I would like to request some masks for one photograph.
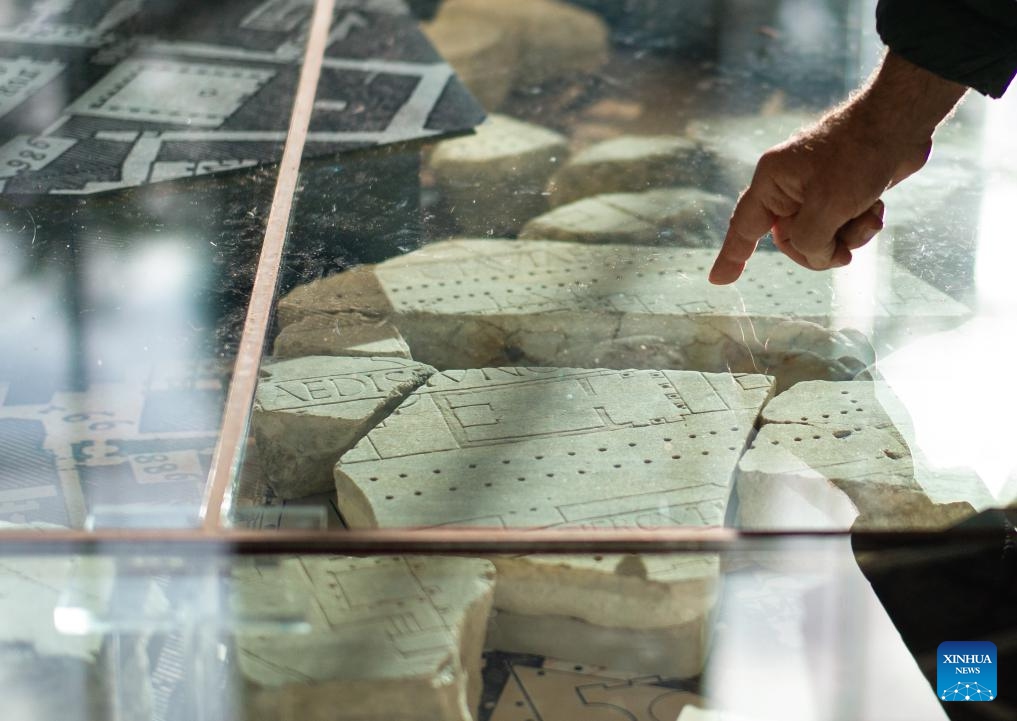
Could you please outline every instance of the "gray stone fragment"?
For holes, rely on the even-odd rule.
[[[331,468],[337,459],[435,371],[428,366],[398,358],[353,358],[313,356],[263,365],[254,406],[252,426],[263,471],[271,488],[280,498],[296,498],[332,489]]]
[[[277,358],[295,358],[322,355],[357,357],[393,357],[411,359],[410,351],[397,328],[387,321],[379,321],[374,323],[352,324],[346,323],[338,316],[324,315],[307,317],[285,327],[276,338],[273,348],[273,355]]]
[[[544,189],[549,177],[568,154],[567,139],[554,131],[501,115],[491,115],[476,131],[475,135],[451,139],[438,144],[431,155],[430,165],[438,185],[458,225],[468,234],[501,236],[517,232],[526,221],[547,210],[547,200]]]
[[[240,598],[251,609],[267,604],[281,584],[309,598],[309,634],[269,635],[244,634],[238,637],[239,671],[246,687],[245,710],[250,721],[297,720],[314,721],[473,721],[482,690],[481,659],[485,630],[493,599],[494,568],[483,559],[378,557],[358,558],[316,556],[291,559],[271,568],[241,568],[233,571]]]
[[[667,371],[620,371],[534,368],[493,368],[437,373],[340,460],[335,471],[338,505],[352,528],[449,525],[583,528],[723,525],[729,492],[728,482],[760,409],[771,393],[772,380],[763,376]],[[654,669],[655,673],[688,675],[700,669],[705,651],[705,629],[715,595],[718,571],[716,557],[606,558],[543,556],[493,559],[499,573],[495,606],[511,613],[545,618],[566,616],[600,627],[657,630],[672,640],[696,637],[698,644],[654,657],[669,667]],[[559,648],[549,635],[541,653],[557,656],[576,647]],[[530,648],[530,640],[516,645],[502,637],[503,649]]]
[[[993,503],[993,496],[976,476],[954,472],[945,473],[929,468],[920,457],[914,458],[908,439],[911,435],[910,420],[886,383],[867,381],[841,382],[803,381],[775,398],[763,411],[762,428],[738,467],[739,525],[748,528],[785,529],[808,528],[832,529],[867,528],[942,528],[958,522]]]
[[[632,193],[666,187],[700,185],[702,178],[703,151],[695,141],[679,136],[623,136],[595,144],[574,155],[551,179],[548,186],[552,206],[564,205],[583,198],[610,193]]]
[[[585,198],[554,209],[527,222],[518,236],[522,239],[545,239],[592,243],[628,243],[642,245],[662,245],[686,247],[719,247],[734,202],[728,198],[689,187],[658,189],[635,193],[612,193]]]

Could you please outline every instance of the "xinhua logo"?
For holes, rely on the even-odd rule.
[[[940,643],[937,654],[937,689],[941,700],[950,702],[991,701],[996,698],[997,688],[997,650],[994,643],[982,641],[952,641]]]

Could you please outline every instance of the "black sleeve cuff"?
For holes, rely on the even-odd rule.
[[[963,84],[991,97],[1001,97],[1017,72],[1017,0],[879,0],[877,11],[877,29],[883,41],[892,51],[913,63],[948,80]]]

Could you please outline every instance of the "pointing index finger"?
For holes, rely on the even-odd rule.
[[[710,282],[719,285],[729,284],[737,280],[743,272],[745,264],[754,252],[759,239],[771,229],[777,217],[764,205],[754,186],[750,186],[740,197],[733,213],[725,239],[709,275]]]

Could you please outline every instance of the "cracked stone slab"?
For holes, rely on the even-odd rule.
[[[805,528],[835,529],[864,528],[940,528],[950,526],[993,504],[993,496],[976,475],[957,470],[945,471],[931,468],[910,446],[911,424],[906,412],[885,383],[873,381],[835,382],[812,381],[800,383],[773,399],[762,412],[762,428],[738,466],[739,525],[748,528],[786,529]]]
[[[331,469],[340,456],[349,449],[435,371],[429,366],[398,358],[367,358],[312,356],[263,365],[255,399],[252,426],[263,471],[271,488],[280,498],[295,498],[328,491],[333,487]]]
[[[310,721],[473,721],[482,689],[481,664],[484,635],[494,593],[494,567],[482,559],[377,557],[357,558],[317,556],[288,559],[270,568],[237,568],[234,573],[242,602],[255,611],[262,604],[267,612],[281,584],[309,598],[309,633],[284,635],[241,635],[236,638],[239,672],[246,686],[245,705],[250,720],[300,719]]]
[[[585,198],[556,208],[527,222],[519,234],[520,239],[544,239],[591,243],[627,243],[641,245],[665,245],[687,247],[719,247],[734,203],[729,198],[693,188],[682,187],[658,189],[635,193],[611,193]]]
[[[555,173],[548,184],[551,206],[565,205],[587,197],[611,193],[635,193],[657,188],[699,185],[702,179],[704,152],[698,143],[688,138],[679,136],[622,136],[597,143],[576,154]]]
[[[471,526],[592,528],[723,525],[730,491],[729,481],[758,414],[772,390],[772,379],[757,375],[706,374],[682,371],[622,371],[542,368],[491,368],[437,373],[340,460],[335,469],[338,504],[348,524],[354,528],[463,525]],[[567,617],[598,627],[660,631],[664,640],[638,670],[688,675],[700,669],[705,649],[706,625],[716,595],[717,558],[543,557],[494,558],[499,575],[495,604],[501,611],[548,620]],[[523,638],[501,637],[502,648],[562,657],[561,634],[530,634]],[[625,657],[639,660],[638,643]]]
[[[708,249],[680,249],[535,240],[461,240],[442,241],[368,269],[340,273],[296,289],[280,301],[278,315],[283,326],[311,315],[383,319],[398,327],[416,360],[442,368],[524,365],[571,367],[646,367],[656,358],[671,357],[666,366],[713,371],[764,372],[785,380],[820,376],[841,380],[851,378],[873,360],[862,333],[850,337],[833,330],[846,326],[886,332],[902,326],[910,334],[956,325],[971,315],[968,309],[893,264],[886,269],[886,278],[871,295],[860,297],[850,284],[838,282],[852,270],[820,274],[795,266],[778,254],[756,254],[739,283],[725,287],[710,286],[706,276],[715,252]],[[651,357],[643,346],[664,350]]]
[[[548,209],[544,189],[549,178],[556,168],[568,155],[567,138],[551,130],[502,115],[492,115],[470,136],[456,138],[438,143],[430,157],[430,165],[438,185],[459,226],[467,233],[480,235],[489,234],[497,236],[515,233],[526,221]]]
[[[359,324],[347,323],[336,316],[325,315],[307,317],[285,327],[278,335],[273,346],[273,355],[277,358],[286,359],[310,356],[391,357],[411,359],[410,349],[396,327],[386,321]]]

